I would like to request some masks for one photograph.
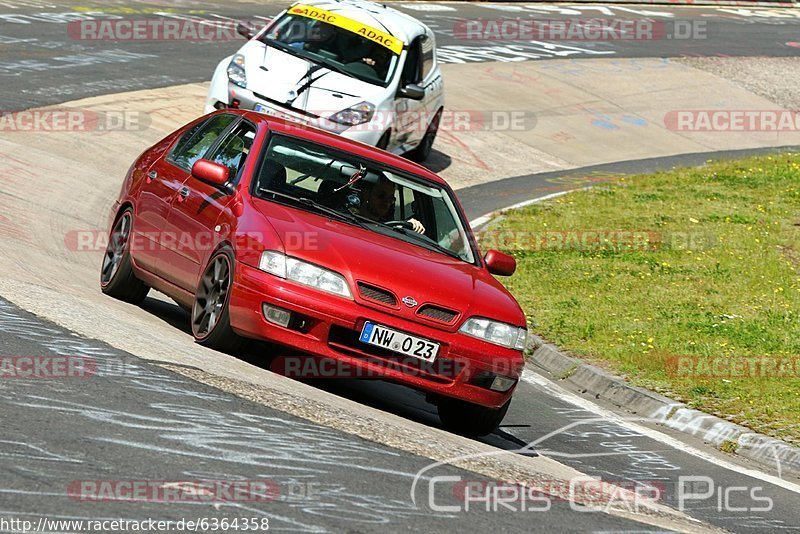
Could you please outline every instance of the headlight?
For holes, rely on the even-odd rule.
[[[362,102],[351,107],[336,113],[329,118],[331,121],[350,126],[361,124],[368,122],[372,119],[375,111],[375,106],[367,102]]]
[[[519,350],[524,350],[527,336],[527,329],[514,326],[504,323],[482,318],[470,318],[460,327],[460,332],[502,346]]]
[[[352,299],[352,294],[345,278],[337,273],[274,251],[266,251],[262,253],[259,265],[259,269],[279,277],[293,281],[316,289]]]
[[[245,70],[244,68],[245,60],[244,56],[240,54],[237,54],[233,56],[227,68],[227,73],[230,81],[236,85],[242,87],[246,87],[247,81]]]

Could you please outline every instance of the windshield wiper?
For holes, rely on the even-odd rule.
[[[313,58],[308,58],[320,64],[326,68],[330,70],[349,77],[354,77],[355,75],[349,72],[345,69],[325,59],[321,58],[317,59]]]
[[[297,50],[291,47],[286,44],[276,40],[265,37],[259,40],[266,46],[270,46],[285,52],[302,59],[311,60],[304,55],[300,54]]]
[[[428,246],[451,257],[464,261],[459,254],[439,244],[439,243],[424,235],[400,226],[387,226],[391,229],[406,236],[412,237],[421,244]]]
[[[373,222],[366,219],[348,212],[342,212],[326,206],[306,197],[296,197],[288,194],[275,191],[265,188],[258,188],[258,192],[262,194],[272,195],[314,208],[316,210],[339,220],[342,220],[364,229],[369,229],[363,221]]]
[[[318,64],[330,70],[344,75],[350,77],[354,75],[341,67],[321,57],[315,57],[302,53],[298,50],[286,44],[276,40],[264,37],[261,41],[263,43],[305,60]]]

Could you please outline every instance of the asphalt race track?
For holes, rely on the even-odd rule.
[[[208,517],[268,518],[270,529],[306,532],[365,530],[394,525],[418,531],[476,528],[483,530],[524,530],[524,516],[473,512],[457,514],[407,506],[408,489],[416,473],[428,465],[430,460],[353,437],[201,385],[91,340],[78,340],[56,326],[45,324],[0,300],[4,349],[19,354],[57,355],[79,344],[97,360],[97,376],[78,387],[48,386],[28,382],[4,386],[3,483],[0,517],[55,518],[109,517],[135,519],[154,517],[175,520]],[[75,480],[100,480],[136,472],[135,480],[156,481],[162,485],[181,480],[273,481],[263,500],[223,503],[210,509],[190,499],[165,506],[161,503],[80,501],[68,490]],[[542,515],[543,525],[556,531],[570,530],[570,505],[563,500],[553,501],[553,513]],[[640,529],[640,524],[588,510],[592,523],[606,529]],[[456,477],[475,482],[487,479],[446,465],[433,476]],[[440,489],[435,502],[441,506],[454,504],[453,490]]]
[[[399,3],[400,9],[419,17],[435,30],[443,59],[450,63],[536,59],[604,57],[632,58],[693,56],[796,56],[798,49],[786,44],[800,40],[797,31],[800,17],[792,15],[752,16],[766,10],[723,8],[606,7],[586,6],[575,8],[552,6],[527,9],[519,6],[465,5],[440,5],[441,12],[420,10],[421,5]],[[114,0],[95,5],[83,3],[77,9],[73,3],[60,1],[0,2],[0,44],[3,50],[0,73],[3,84],[3,111],[26,109],[101,94],[208,80],[211,72],[221,58],[236,51],[242,40],[233,35],[231,41],[159,42],[88,40],[80,38],[80,26],[65,31],[69,23],[114,16],[141,19],[157,18],[161,8],[154,2]],[[578,20],[613,16],[618,19],[653,20],[663,24],[665,35],[662,39],[574,43],[560,42],[525,45],[480,39],[480,34],[469,40],[464,32],[453,31],[457,20],[472,18],[493,20],[525,16],[551,20]],[[164,9],[163,14],[178,20],[201,20],[213,24],[230,24],[231,20],[256,21],[276,15],[284,6],[280,3],[268,3],[255,9],[250,4],[190,1],[177,4],[180,8]],[[702,39],[668,39],[669,28],[676,22],[687,24],[703,23]],[[17,4],[23,7],[10,9],[2,4]],[[43,7],[25,7],[26,3]]]
[[[575,395],[528,369],[501,429],[473,446],[487,454],[514,461],[551,459],[564,466],[540,477],[542,487],[557,486],[578,473],[614,484],[653,484],[664,490],[656,508],[628,513],[603,507],[599,510],[573,503],[557,490],[521,510],[519,499],[501,507],[477,503],[465,511],[456,480],[485,484],[492,479],[514,480],[514,475],[488,468],[480,473],[460,467],[456,460],[426,471],[433,461],[450,456],[441,451],[410,450],[398,441],[452,443],[455,451],[472,444],[442,431],[434,408],[420,394],[392,384],[343,380],[313,385],[322,398],[331,393],[352,412],[375,410],[416,433],[364,440],[365,430],[321,421],[257,395],[240,397],[242,385],[205,376],[191,365],[168,366],[70,332],[8,303],[0,292],[0,355],[87,355],[98,368],[90,380],[42,381],[0,380],[0,473],[0,532],[20,532],[3,519],[52,519],[130,519],[197,520],[201,518],[268,518],[270,529],[300,532],[456,531],[639,532],[685,531],[800,532],[800,480],[779,470],[726,455],[694,439]],[[800,11],[735,8],[509,5],[400,3],[396,6],[422,19],[436,31],[444,60],[449,63],[547,61],[556,59],[667,58],[690,56],[797,56],[800,37]],[[284,5],[185,1],[166,8],[158,2],[112,1],[96,4],[30,0],[17,2],[0,0],[0,112],[16,111],[100,95],[207,81],[217,61],[240,46],[241,42],[124,42],[75,38],[76,22],[114,17],[153,18],[163,16],[230,25],[232,20],[273,17]],[[499,44],[491,40],[463,40],[453,31],[460,19],[529,16],[559,20],[609,16],[660,21],[668,34],[676,28],[703,28],[703,39]],[[569,177],[642,172],[774,149],[760,148],[624,161],[558,172],[515,175],[458,191],[470,219],[534,197],[589,184]],[[268,498],[209,502],[185,497],[168,502],[89,500],[74,496],[76,483],[103,480],[145,481],[162,489],[190,480],[269,481]],[[152,297],[143,305],[157,327],[185,332],[186,313]],[[711,482],[708,497],[679,501],[687,476]],[[243,359],[257,366],[260,362],[257,348]],[[41,530],[74,531],[78,528],[44,526]],[[233,528],[195,528],[229,533]],[[14,197],[0,182],[0,194]]]

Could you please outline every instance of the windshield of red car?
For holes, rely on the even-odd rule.
[[[475,252],[451,194],[447,189],[421,177],[416,177],[374,162],[336,151],[324,146],[288,136],[273,135],[254,182],[256,195],[266,199],[264,193],[273,192],[285,199],[290,198],[306,202],[297,207],[313,210],[312,202],[326,210],[332,210],[352,220],[354,216],[369,229],[426,247],[436,249],[470,263],[475,263]],[[403,231],[399,233],[386,230],[389,226]]]

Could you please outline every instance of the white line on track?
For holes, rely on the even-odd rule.
[[[548,394],[556,398],[579,407],[635,432],[697,458],[735,472],[775,485],[792,492],[800,494],[800,485],[763,472],[743,467],[695,448],[677,439],[658,431],[624,419],[613,411],[601,407],[588,400],[568,392],[545,378],[529,370],[525,370],[522,377],[523,381],[542,389]],[[539,202],[562,196],[576,190],[568,190],[533,198],[492,212],[476,218],[469,223],[472,228],[476,228],[487,223],[498,214],[506,210],[517,209]]]
[[[551,396],[597,415],[611,422],[677,450],[733,472],[751,477],[782,488],[792,492],[800,494],[800,485],[763,472],[737,465],[724,459],[702,451],[666,434],[631,421],[610,410],[601,407],[586,399],[564,390],[546,378],[526,369],[523,373],[522,380]]]
[[[505,211],[524,207],[536,203],[565,195],[566,194],[578,190],[578,189],[562,191],[538,197],[514,204],[504,208],[499,209],[479,217],[469,222],[470,227],[474,229],[487,223],[498,214]]]

